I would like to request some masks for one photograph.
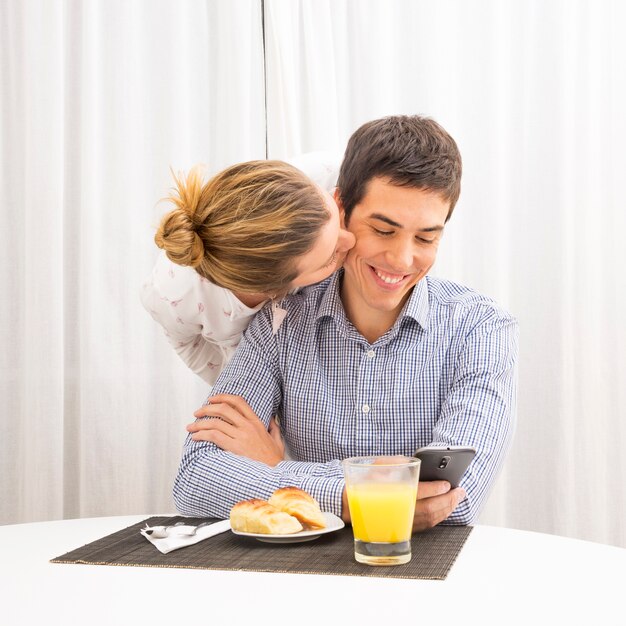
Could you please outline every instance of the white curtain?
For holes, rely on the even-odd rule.
[[[213,172],[233,162],[265,157],[265,143],[261,12],[258,0],[185,1],[59,1],[11,0],[0,3],[1,140],[0,297],[0,523],[172,510],[171,488],[185,435],[184,426],[207,395],[206,386],[182,365],[139,302],[139,288],[152,267],[157,251],[152,239],[172,179],[169,169],[184,170],[201,161]]]
[[[626,546],[626,278],[624,175],[626,168],[626,4],[617,0],[418,1],[336,0],[267,0],[269,152],[273,157],[335,145],[344,146],[349,134],[362,122],[393,113],[418,113],[433,116],[456,137],[464,158],[463,192],[443,241],[434,273],[468,285],[494,297],[518,317],[521,329],[518,426],[514,446],[480,522],[553,533]]]
[[[618,0],[438,0],[285,0],[36,2],[12,0],[0,4],[1,131],[0,323],[0,523],[82,516],[171,511],[170,488],[190,414],[207,393],[205,387],[179,362],[138,300],[138,288],[156,256],[151,237],[171,179],[168,171],[204,161],[214,171],[232,162],[266,155],[276,159],[311,150],[342,150],[351,131],[367,120],[393,113],[423,113],[440,121],[457,139],[464,157],[463,192],[442,244],[435,272],[493,296],[520,319],[521,332],[518,426],[514,446],[481,521],[626,546],[626,411],[625,372],[626,246],[621,241],[626,225],[621,179],[626,168],[626,5]],[[265,64],[263,58],[262,3],[265,10]]]

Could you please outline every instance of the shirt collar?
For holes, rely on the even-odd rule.
[[[317,311],[316,321],[326,317],[330,317],[343,324],[348,321],[340,296],[340,288],[343,277],[343,269],[338,270],[329,280]],[[411,294],[396,321],[396,325],[406,317],[414,319],[423,329],[427,329],[429,320],[429,303],[427,277],[424,277],[415,285]]]
[[[429,310],[430,312],[427,277],[423,277],[414,287],[411,294],[398,318],[400,320],[406,317],[414,319],[425,331],[428,327],[429,321]]]
[[[328,279],[327,286],[321,299],[316,316],[316,321],[326,317],[330,317],[338,320],[345,319],[345,311],[340,296],[340,291],[341,281],[343,277],[343,268],[337,271]]]

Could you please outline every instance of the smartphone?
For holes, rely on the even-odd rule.
[[[449,482],[452,488],[458,487],[460,480],[477,452],[473,447],[452,446],[450,447],[426,447],[418,449],[414,456],[421,460],[419,480],[424,481],[444,480]]]

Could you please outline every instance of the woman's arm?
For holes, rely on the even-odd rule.
[[[252,299],[242,302],[229,291],[207,281],[191,268],[178,266],[161,253],[151,274],[141,289],[141,303],[163,329],[167,339],[178,355],[189,368],[209,384],[213,385],[239,344],[244,331],[263,303],[253,305]]]

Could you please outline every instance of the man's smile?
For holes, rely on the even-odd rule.
[[[368,265],[376,283],[381,287],[387,290],[393,290],[401,288],[410,276],[406,274],[399,274],[391,273],[381,270],[370,265]]]

